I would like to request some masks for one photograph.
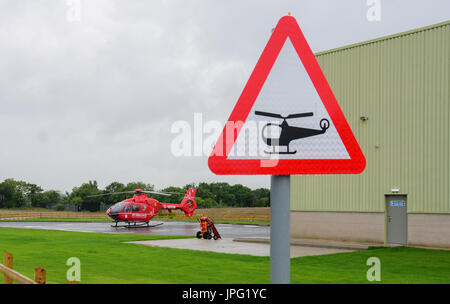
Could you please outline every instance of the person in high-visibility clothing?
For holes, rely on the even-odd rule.
[[[213,222],[206,217],[201,217],[200,220],[200,225],[201,231],[198,231],[196,235],[199,239],[203,238],[205,239],[209,239],[213,238],[216,240],[220,238],[222,238],[221,237],[216,228]]]

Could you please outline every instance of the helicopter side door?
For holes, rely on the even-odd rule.
[[[141,204],[137,203],[133,203],[135,204],[132,204],[132,219],[135,221],[140,221],[145,220],[145,214],[141,212]]]
[[[127,204],[124,208],[122,212],[122,214],[123,220],[127,221],[131,220],[131,204]]]
[[[141,211],[143,215],[142,218],[143,220],[148,221],[153,217],[155,213],[154,212],[154,208],[148,204],[147,203],[143,203],[141,207]]]

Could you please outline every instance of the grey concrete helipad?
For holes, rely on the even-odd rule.
[[[175,239],[167,240],[145,241],[128,242],[131,243],[149,246],[164,247],[195,250],[219,252],[224,253],[231,253],[246,254],[258,256],[269,256],[269,247],[265,244],[255,244],[240,242],[234,242],[232,238],[224,238],[216,240],[192,239]]]
[[[231,238],[225,238],[217,240],[191,239],[154,240],[156,241],[144,241],[128,242],[131,243],[149,246],[163,247],[195,250],[219,252],[223,253],[244,254],[258,256],[270,256],[270,245],[266,243],[260,243],[235,241]],[[320,255],[344,252],[350,252],[355,250],[340,249],[300,246],[291,246],[291,257],[295,257],[315,255]]]

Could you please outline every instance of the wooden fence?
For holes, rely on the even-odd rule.
[[[197,221],[197,219],[203,216],[207,216],[215,221],[230,222],[235,222],[237,223],[242,222],[249,223],[253,222],[258,223],[270,223],[270,208],[209,208],[207,209],[198,209],[194,212],[194,216],[190,219],[193,221]],[[166,219],[177,220],[190,220],[180,211],[174,211],[170,214],[165,210],[161,210],[156,218],[162,220]]]
[[[4,274],[4,284],[11,284],[15,281],[21,284],[46,284],[46,270],[38,266],[35,266],[34,271],[34,280],[27,277],[14,270],[13,269],[13,256],[11,253],[4,251],[4,264],[0,264],[0,272]]]
[[[0,220],[21,220],[44,219],[108,219],[108,218],[105,212],[83,212],[49,211],[39,211],[17,210],[0,210]]]
[[[208,208],[206,209],[196,209],[192,218],[185,217],[184,213],[178,210],[174,210],[171,214],[166,210],[161,210],[155,218],[155,220],[165,220],[194,221],[203,216],[209,217],[216,221],[229,222],[247,222],[270,223],[270,208]],[[105,213],[106,212],[78,212],[56,211],[41,211],[15,210],[0,210],[0,221],[5,220],[18,221],[23,220],[44,219],[109,219]]]

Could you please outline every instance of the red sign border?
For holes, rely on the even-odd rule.
[[[280,175],[303,174],[357,174],[362,172],[366,165],[366,160],[340,107],[314,55],[294,17],[290,16],[284,16],[279,21],[260,57],[227,122],[245,122],[285,42],[289,37],[309,76],[329,115],[351,159],[278,159],[276,166],[266,167],[261,167],[261,159],[226,159],[234,143],[227,145],[225,135],[226,125],[208,160],[208,165],[212,172],[219,175]],[[243,124],[237,124],[237,134],[234,138],[234,142]],[[214,153],[218,151],[223,153]]]

